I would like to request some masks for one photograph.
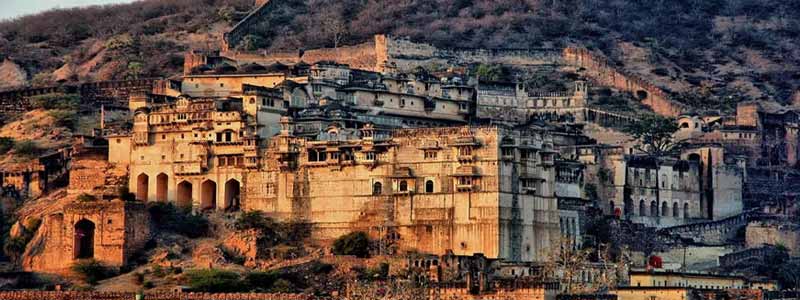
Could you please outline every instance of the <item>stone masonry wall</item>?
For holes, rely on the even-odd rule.
[[[82,103],[87,106],[99,109],[100,105],[104,105],[108,108],[112,108],[117,107],[127,109],[128,105],[129,95],[138,92],[150,92],[158,79],[138,79],[140,80],[108,81],[86,83],[75,86],[59,86],[36,88],[30,88],[0,92],[0,113],[15,113],[27,111],[32,109],[30,98],[34,96],[56,93],[76,93],[80,95]]]
[[[256,63],[264,65],[269,65],[274,63],[289,64],[295,64],[301,61],[311,64],[323,61],[335,61],[339,63],[346,64],[353,68],[368,70],[376,70],[377,61],[376,56],[375,44],[370,42],[360,44],[351,46],[344,46],[337,48],[328,48],[307,50],[303,52],[302,57],[298,51],[290,52],[263,53],[232,51],[226,51],[221,53],[222,56],[235,60],[241,64],[250,63]],[[194,58],[199,62],[202,60]]]
[[[309,300],[314,298],[309,295],[298,294],[270,293],[221,293],[217,294],[201,293],[189,293],[164,292],[160,293],[146,293],[144,299],[153,300],[260,300]],[[31,291],[11,291],[7,292],[0,292],[0,299],[9,300],[130,300],[135,299],[136,293],[108,292],[73,292],[75,291],[63,292]]]

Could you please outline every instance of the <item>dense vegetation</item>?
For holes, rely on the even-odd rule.
[[[192,214],[188,211],[177,208],[172,203],[152,202],[148,204],[148,210],[153,221],[158,229],[165,231],[183,235],[192,238],[197,238],[207,235],[209,228],[209,223],[207,219],[201,215]],[[122,196],[123,200],[127,200],[130,196]],[[121,191],[120,194],[127,195],[133,195]]]
[[[337,255],[350,255],[362,258],[369,257],[370,240],[367,234],[361,231],[357,231],[342,236],[336,239],[333,244],[332,252]]]
[[[716,107],[729,109],[732,102],[748,99],[771,99],[787,102],[800,83],[800,56],[796,38],[800,32],[800,2],[775,0],[644,1],[634,0],[512,0],[485,1],[473,0],[283,0],[242,46],[249,49],[262,48],[273,50],[326,47],[364,42],[377,33],[388,33],[447,47],[521,48],[578,44],[602,51],[624,67],[634,63],[645,64],[646,68],[636,68],[643,76],[660,81],[680,82],[673,90],[677,99],[693,105],[711,102]],[[210,32],[215,24],[231,25],[240,19],[253,3],[248,0],[177,0],[161,1],[147,0],[131,4],[77,9],[57,10],[0,23],[0,56],[8,56],[21,63],[35,76],[40,70],[54,70],[69,61],[82,62],[90,58],[92,41],[101,40],[112,54],[103,58],[106,62],[121,58],[113,76],[126,77],[165,75],[180,68],[180,52],[203,42],[182,40],[189,34]],[[631,45],[646,50],[646,55],[635,62],[627,60]]]
[[[191,290],[201,292],[260,292],[283,293],[299,293],[313,285],[325,282],[324,278],[334,269],[331,265],[315,261],[295,268],[267,271],[255,271],[242,274],[233,271],[216,269],[200,269],[187,271],[186,282]],[[309,280],[316,277],[321,280]]]

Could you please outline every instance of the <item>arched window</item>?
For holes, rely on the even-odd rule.
[[[639,207],[639,215],[642,216],[646,216],[645,200],[640,200]]]
[[[404,180],[402,180],[399,184],[399,191],[403,192],[408,191],[408,185],[406,181]]]
[[[382,183],[380,182],[375,182],[373,185],[372,194],[374,195],[378,195],[382,194]]]
[[[673,217],[678,218],[679,216],[679,207],[677,202],[674,202],[673,205]]]
[[[427,180],[425,186],[425,192],[428,193],[433,193],[434,191],[434,184],[432,180]]]
[[[669,208],[667,203],[665,200],[662,204],[661,210],[662,216],[668,216],[669,212]]]
[[[651,201],[650,208],[650,216],[659,216],[658,203],[655,201]]]
[[[684,203],[684,207],[683,214],[684,218],[688,219],[689,217],[689,205],[688,203]]]

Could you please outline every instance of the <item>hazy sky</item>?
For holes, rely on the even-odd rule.
[[[43,11],[54,8],[64,8],[80,6],[132,2],[135,0],[0,0],[0,19],[6,19],[18,16],[30,14]]]

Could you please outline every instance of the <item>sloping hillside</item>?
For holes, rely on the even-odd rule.
[[[770,99],[785,102],[800,98],[797,92],[800,81],[800,2],[775,0],[645,1],[621,0],[343,0],[271,0],[280,2],[242,45],[243,50],[266,49],[270,50],[307,49],[364,42],[377,33],[387,33],[432,43],[440,47],[520,48],[577,44],[602,51],[621,67],[655,82],[683,102],[697,107],[731,109],[737,100]],[[124,5],[53,11],[0,24],[0,52],[24,67],[34,82],[54,80],[50,72],[63,67],[58,79],[110,78],[172,74],[180,69],[180,52],[190,48],[218,47],[221,34],[241,17],[253,4],[247,0],[151,0]]]

